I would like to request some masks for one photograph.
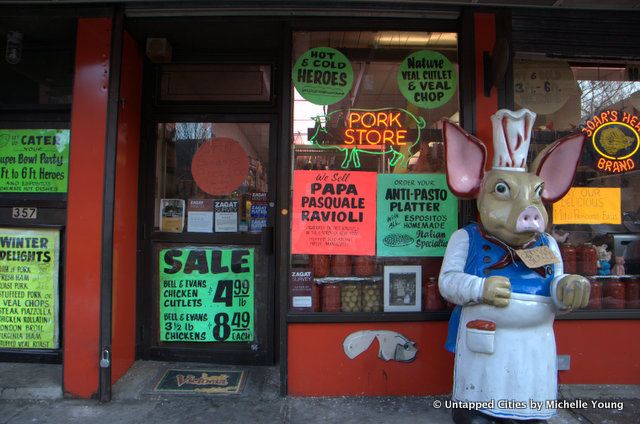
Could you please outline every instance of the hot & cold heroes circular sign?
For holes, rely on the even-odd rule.
[[[455,95],[457,84],[457,73],[452,63],[442,54],[434,51],[426,50],[420,50],[406,57],[400,66],[397,76],[398,85],[403,96],[411,103],[421,108],[430,109],[435,109],[447,103]]]
[[[350,62],[345,55],[335,49],[327,47],[317,47],[308,50],[299,57],[294,65],[292,77],[294,82],[294,86],[303,98],[317,105],[328,105],[336,103],[343,99],[349,92],[353,84],[353,70]]]

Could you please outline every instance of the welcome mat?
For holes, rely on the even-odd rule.
[[[241,394],[244,388],[246,375],[246,371],[229,371],[184,369],[168,369],[154,388],[155,392],[182,394]]]

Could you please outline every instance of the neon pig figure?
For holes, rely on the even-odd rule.
[[[455,352],[453,402],[453,420],[457,423],[491,423],[503,420],[533,420],[528,422],[542,422],[554,415],[557,392],[556,350],[553,323],[555,315],[588,305],[590,285],[586,277],[564,274],[557,243],[545,230],[549,220],[543,203],[552,203],[563,197],[570,188],[580,156],[584,140],[584,134],[571,135],[555,142],[542,151],[532,164],[532,173],[526,172],[526,161],[535,114],[522,108],[518,111],[501,110],[492,116],[494,151],[493,168],[485,173],[486,150],[483,143],[452,123],[445,122],[444,127],[447,179],[451,192],[462,198],[477,198],[479,221],[455,232],[449,240],[439,279],[439,287],[443,297],[457,305],[450,320],[447,349]],[[524,258],[543,251],[552,260],[524,263]]]

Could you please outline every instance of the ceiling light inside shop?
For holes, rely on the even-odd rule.
[[[376,34],[375,40],[377,45],[384,46],[409,47],[425,46],[440,47],[451,47],[455,48],[457,45],[457,33],[429,32],[412,32],[390,31],[383,31]]]

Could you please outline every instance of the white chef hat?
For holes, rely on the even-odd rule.
[[[525,172],[532,128],[536,117],[535,113],[527,109],[521,109],[517,111],[512,111],[505,109],[501,109],[491,116],[493,128],[493,143],[494,151],[492,169],[507,170]]]

